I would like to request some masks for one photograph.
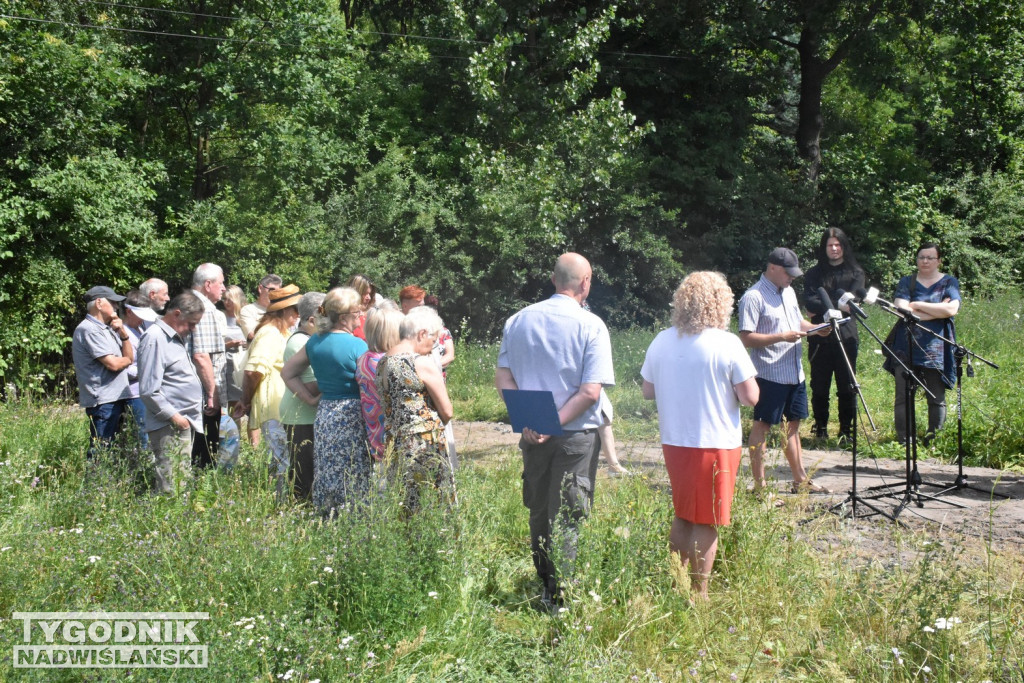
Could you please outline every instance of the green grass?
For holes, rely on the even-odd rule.
[[[136,478],[113,461],[85,467],[86,421],[80,410],[63,404],[0,404],[0,680],[105,680],[111,673],[124,680],[285,680],[384,680],[556,681],[681,680],[943,681],[1020,680],[1024,649],[1020,552],[868,522],[841,522],[828,515],[800,525],[811,513],[794,505],[766,508],[738,489],[732,526],[723,531],[710,605],[691,606],[684,589],[674,584],[666,550],[671,501],[661,485],[641,477],[599,482],[594,514],[583,530],[569,611],[552,617],[535,610],[537,585],[529,555],[526,510],[521,506],[519,455],[508,449],[486,466],[470,462],[458,473],[460,506],[453,515],[431,508],[404,524],[386,495],[358,516],[325,523],[303,506],[277,505],[265,473],[266,454],[245,447],[235,472],[204,472],[185,499],[152,498],[140,491]],[[14,611],[85,611],[207,611],[212,617],[197,630],[210,651],[209,671],[34,671],[12,668],[12,647],[21,640],[20,625],[8,617]],[[1024,411],[1014,375],[1022,342],[1019,296],[988,302],[966,302],[959,326],[962,342],[1002,366],[998,371],[983,367],[965,385],[965,435],[972,461],[1020,468]],[[618,385],[610,390],[619,440],[658,438],[652,404],[639,398],[639,369],[653,329],[613,334]],[[506,416],[492,384],[497,347],[460,347],[449,380],[459,419],[502,419]],[[866,335],[862,340],[861,383],[880,430],[873,452],[890,454],[892,384]],[[952,421],[933,452],[948,455],[954,438]],[[875,309],[870,323],[883,335],[892,322]],[[935,625],[952,616],[958,620],[948,631]]]
[[[1024,471],[1024,392],[1019,391],[1019,370],[1024,351],[1024,301],[1019,294],[1005,294],[995,299],[966,300],[957,319],[958,340],[969,349],[999,366],[996,370],[978,361],[974,363],[976,376],[963,381],[963,417],[965,464]],[[635,329],[611,333],[617,385],[607,390],[615,410],[615,434],[618,441],[658,440],[655,405],[642,399],[640,370],[647,347],[660,329]],[[471,346],[460,343],[449,373],[449,386],[458,420],[508,421],[507,413],[493,386],[494,368],[499,345]],[[862,453],[882,457],[902,457],[903,449],[894,443],[893,408],[894,379],[883,370],[879,344],[862,328],[858,367],[858,377],[867,407],[878,429],[870,432],[864,412],[860,412]],[[957,453],[956,424],[956,390],[947,391],[948,417],[946,426],[929,449],[921,449],[920,457],[934,457],[952,463]],[[867,307],[870,327],[884,340],[896,319],[877,307]],[[923,397],[918,397],[920,433],[927,419]],[[834,438],[838,431],[834,393],[830,431]],[[750,409],[744,409],[745,433],[749,428]],[[809,439],[811,428],[808,420],[802,429]],[[805,354],[805,374],[810,378]]]
[[[738,490],[733,526],[724,530],[710,605],[693,607],[671,577],[666,540],[672,510],[667,492],[641,477],[599,483],[594,515],[583,531],[569,611],[550,618],[531,603],[538,589],[529,555],[526,511],[520,503],[518,453],[507,449],[493,466],[469,464],[458,473],[460,505],[454,515],[431,509],[403,524],[386,496],[362,514],[325,524],[304,506],[278,506],[265,476],[267,456],[246,449],[234,473],[204,473],[186,499],[141,496],[128,475],[111,462],[84,467],[85,423],[79,412],[52,406],[0,406],[0,616],[0,680],[101,680],[111,673],[130,680],[285,680],[372,680],[564,681],[699,680],[1006,680],[1024,658],[1019,556],[943,542],[891,526],[871,527],[888,552],[868,555],[857,534],[843,535],[843,524],[828,515],[801,527],[804,509],[764,507]],[[210,652],[209,671],[34,672],[11,667],[11,649],[21,638],[20,624],[7,618],[14,611],[207,611],[212,617],[197,630]],[[951,630],[935,629],[936,619],[959,618]]]

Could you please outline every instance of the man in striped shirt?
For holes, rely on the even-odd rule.
[[[773,426],[786,419],[786,437],[784,451],[793,475],[793,491],[828,492],[824,488],[810,481],[803,466],[799,430],[801,421],[808,416],[808,402],[802,362],[802,339],[814,325],[804,318],[791,285],[795,278],[803,276],[796,255],[789,249],[780,247],[771,252],[766,268],[758,282],[745,292],[739,303],[739,333],[744,346],[750,348],[761,396],[754,410],[753,423],[749,439],[750,459],[755,494],[765,485],[764,457],[767,435]]]

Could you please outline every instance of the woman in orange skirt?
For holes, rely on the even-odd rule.
[[[648,349],[642,369],[644,398],[657,401],[661,441],[672,488],[675,516],[670,534],[670,547],[691,576],[691,588],[699,599],[708,598],[708,583],[717,550],[718,527],[729,524],[735,480],[740,461],[742,442],[740,405],[754,406],[759,396],[754,367],[739,338],[727,331],[735,297],[721,273],[695,271],[685,278],[674,294],[672,327],[659,333]]]

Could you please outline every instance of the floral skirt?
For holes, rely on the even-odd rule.
[[[337,400],[321,400],[318,407],[314,427],[314,473],[312,489],[313,504],[325,514],[336,513],[347,506],[351,507],[366,502],[369,492],[372,469],[372,461],[368,453],[366,431],[359,398]]]
[[[390,458],[388,464],[388,480],[404,489],[403,507],[406,514],[414,513],[420,509],[422,491],[434,490],[443,504],[450,508],[456,504],[456,489],[449,457],[447,442],[443,430],[432,430],[428,432],[388,434],[388,445],[390,449]]]

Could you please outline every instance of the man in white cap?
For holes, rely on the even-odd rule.
[[[130,290],[126,295],[124,306],[124,315],[123,324],[129,335],[134,354],[134,360],[127,370],[129,382],[128,386],[129,396],[126,400],[126,408],[131,414],[137,426],[140,447],[144,450],[148,448],[148,434],[144,431],[145,417],[145,408],[139,393],[138,366],[138,354],[139,342],[145,329],[157,320],[157,313],[152,307],[148,298],[139,290]]]
[[[107,286],[97,286],[88,290],[84,296],[87,309],[87,316],[75,329],[72,339],[72,352],[79,392],[79,404],[85,409],[90,421],[91,440],[87,456],[90,460],[99,448],[108,448],[118,431],[128,392],[128,367],[134,362],[134,352],[130,336],[114,309],[114,304],[126,299]]]
[[[785,417],[787,428],[784,451],[793,475],[793,491],[828,492],[825,488],[813,483],[808,477],[802,463],[802,451],[799,433],[800,422],[809,415],[805,381],[802,364],[802,339],[814,325],[803,317],[791,283],[803,274],[794,251],[781,247],[771,251],[766,268],[759,281],[744,293],[739,303],[739,335],[744,345],[751,350],[751,358],[756,369],[760,398],[754,409],[753,422],[749,438],[750,463],[756,494],[765,486],[764,457],[768,432]]]

